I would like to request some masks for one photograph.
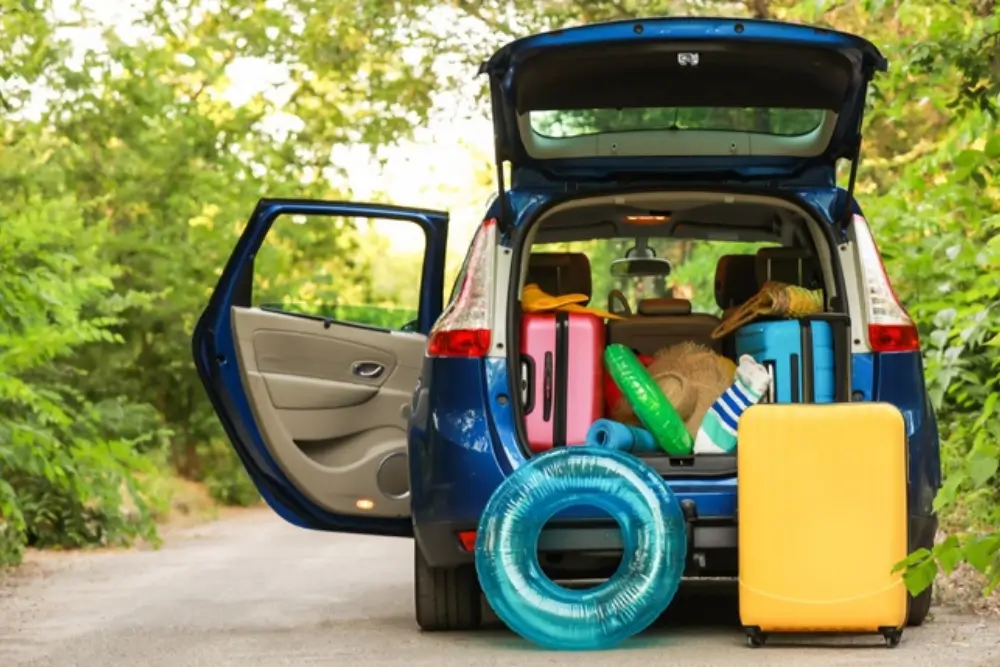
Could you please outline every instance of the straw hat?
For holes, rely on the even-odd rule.
[[[695,436],[707,411],[718,398],[734,381],[736,366],[732,361],[717,354],[707,347],[691,342],[683,342],[660,350],[647,369],[681,418],[690,434]],[[626,400],[622,398],[611,415],[612,419],[624,423],[639,424],[638,419]]]

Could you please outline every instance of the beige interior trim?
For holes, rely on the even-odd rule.
[[[423,360],[427,337],[420,334],[376,331],[368,328],[334,324],[327,327],[319,320],[252,308],[233,307],[232,318],[239,366],[257,423],[271,455],[290,480],[316,504],[333,513],[358,516],[407,517],[409,513],[406,419]],[[374,377],[362,377],[355,372],[356,367],[369,371],[378,365],[384,369]],[[371,510],[358,509],[359,499],[373,502]]]
[[[560,138],[547,137],[533,132],[528,114],[521,114],[518,118],[519,131],[528,155],[536,159],[557,159],[604,156],[633,157],[666,156],[787,156],[812,157],[820,154],[826,149],[836,125],[838,114],[828,110],[823,121],[812,132],[797,136],[782,136],[758,133],[726,131],[688,130],[660,130],[615,132]]]
[[[278,409],[323,410],[344,408],[359,405],[371,399],[379,390],[375,387],[362,386],[353,383],[324,380],[279,373],[261,373],[273,406]]]

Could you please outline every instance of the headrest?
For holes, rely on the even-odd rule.
[[[715,299],[718,306],[724,310],[733,306],[742,305],[758,292],[758,287],[755,270],[756,264],[756,258],[752,255],[725,255],[720,258],[717,264],[715,276]]]
[[[779,247],[781,248],[763,248],[757,252],[755,270],[757,282],[760,286],[770,280],[817,289],[822,286],[816,258],[805,249]]]
[[[687,315],[692,312],[692,305],[689,300],[669,297],[664,297],[660,298],[650,298],[644,299],[638,302],[638,314],[646,316],[662,316]]]
[[[587,295],[588,301],[592,294],[592,281],[590,263],[586,255],[582,253],[532,253],[529,257],[526,284],[535,283],[545,292],[553,296],[580,293]]]

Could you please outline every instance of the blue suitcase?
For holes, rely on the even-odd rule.
[[[735,350],[737,358],[746,353],[767,368],[772,380],[768,394],[761,402],[780,403],[835,403],[836,378],[833,334],[831,324],[826,321],[785,320],[756,322],[743,326],[735,332]]]

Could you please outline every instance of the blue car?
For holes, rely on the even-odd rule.
[[[491,91],[498,183],[454,286],[444,285],[447,213],[363,203],[265,199],[258,203],[192,336],[195,363],[219,418],[254,484],[272,509],[293,525],[317,530],[413,538],[417,625],[430,631],[474,629],[480,623],[481,594],[472,560],[479,517],[495,488],[537,451],[529,445],[521,348],[521,289],[531,281],[552,293],[584,293],[595,306],[626,315],[607,324],[607,339],[648,354],[679,339],[700,342],[727,352],[709,337],[723,314],[745,302],[765,280],[775,278],[823,290],[828,312],[841,314],[845,326],[835,342],[834,401],[888,401],[903,411],[908,435],[909,540],[911,548],[931,547],[938,523],[931,504],[941,482],[938,429],[925,386],[918,331],[893,291],[864,212],[853,197],[868,84],[888,63],[872,43],[851,34],[787,23],[723,18],[660,18],[589,25],[526,37],[505,45],[481,66]],[[414,224],[425,240],[418,314],[401,326],[385,327],[255,306],[250,294],[255,258],[276,218],[308,215]],[[652,257],[659,242],[746,243],[754,252],[726,254],[714,268],[715,312],[697,312],[680,296],[630,302],[621,291],[593,295],[594,274],[587,254],[536,252],[541,247],[590,240],[626,241],[635,245],[625,262]],[[737,569],[737,473],[735,456],[672,457],[665,454],[645,457],[682,502],[690,525],[688,577],[733,577]],[[610,576],[620,559],[620,536],[611,519],[578,507],[555,515],[539,538],[539,559],[553,579],[592,579]],[[930,604],[930,590],[910,601],[909,625],[922,624]],[[562,268],[556,279],[541,275],[555,264]],[[837,165],[843,159],[847,176],[837,184]]]

